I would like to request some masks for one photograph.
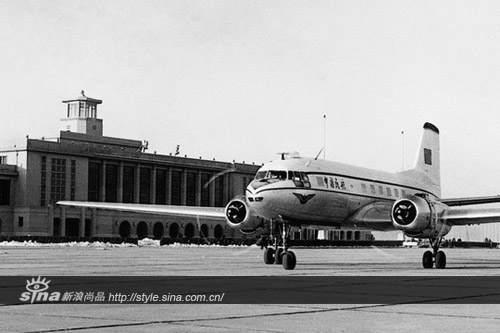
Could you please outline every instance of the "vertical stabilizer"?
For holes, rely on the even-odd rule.
[[[440,196],[440,154],[439,131],[437,127],[430,123],[425,123],[423,127],[424,130],[422,136],[421,142],[417,156],[415,166],[413,170],[424,174],[424,179],[428,186],[431,187],[436,195]]]

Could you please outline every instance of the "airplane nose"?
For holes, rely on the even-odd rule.
[[[256,190],[268,184],[267,183],[267,182],[259,180],[253,180],[250,184],[249,186],[254,190]]]

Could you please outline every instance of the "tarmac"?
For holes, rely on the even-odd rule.
[[[234,332],[318,332],[333,331],[337,332],[438,331],[497,331],[500,324],[500,304],[421,304],[417,302],[399,302],[395,304],[162,304],[25,304],[0,306],[1,330],[7,332]],[[421,269],[421,259],[424,249],[412,248],[351,248],[293,249],[297,257],[297,268],[286,272],[281,265],[265,265],[260,247],[173,246],[157,247],[81,247],[77,246],[65,247],[10,246],[0,248],[0,276],[143,276],[213,276],[244,277],[281,276],[304,277],[314,276],[343,277],[349,282],[349,277],[371,276],[378,277],[429,277],[500,276],[500,249],[445,249],[447,256],[447,269]]]

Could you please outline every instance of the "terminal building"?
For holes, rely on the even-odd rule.
[[[62,200],[184,205],[222,207],[234,196],[242,194],[258,168],[254,165],[224,162],[150,153],[146,153],[145,144],[141,141],[103,136],[103,121],[97,117],[97,107],[103,101],[87,97],[83,93],[80,97],[63,101],[67,108],[65,116],[61,121],[61,132],[57,139],[34,139],[27,137],[21,140],[13,140],[0,143],[0,236],[45,236],[78,238],[109,237],[132,238],[188,238],[199,237],[200,233],[206,238],[243,237],[225,225],[223,220],[206,219],[200,223],[194,218],[159,216],[79,208],[58,207],[55,203]],[[213,179],[216,175],[228,169],[233,170]]]
[[[22,139],[0,142],[0,236],[4,238],[15,237],[47,238],[51,240],[134,239],[150,238],[155,239],[216,240],[252,238],[228,227],[223,219],[154,215],[94,209],[56,206],[56,202],[61,200],[222,207],[234,196],[244,194],[246,187],[253,178],[259,166],[245,163],[232,163],[152,153],[146,153],[147,143],[137,140],[109,137],[103,136],[103,120],[98,118],[97,108],[103,101],[87,97],[82,90],[82,95],[62,102],[66,105],[65,117],[61,121],[61,129],[58,139],[35,139],[27,137]],[[304,228],[292,233],[294,239],[366,240],[371,238],[370,232],[350,231],[326,231]]]

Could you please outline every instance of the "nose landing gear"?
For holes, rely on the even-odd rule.
[[[281,218],[279,222],[281,226],[281,233],[282,245],[280,248],[279,241],[279,233],[275,233],[274,230],[275,221],[271,221],[270,226],[270,237],[272,240],[271,242],[274,246],[274,248],[270,247],[267,247],[264,252],[264,264],[282,264],[285,270],[292,270],[295,268],[297,260],[295,254],[289,250],[289,246],[288,244],[290,231],[291,227]]]

